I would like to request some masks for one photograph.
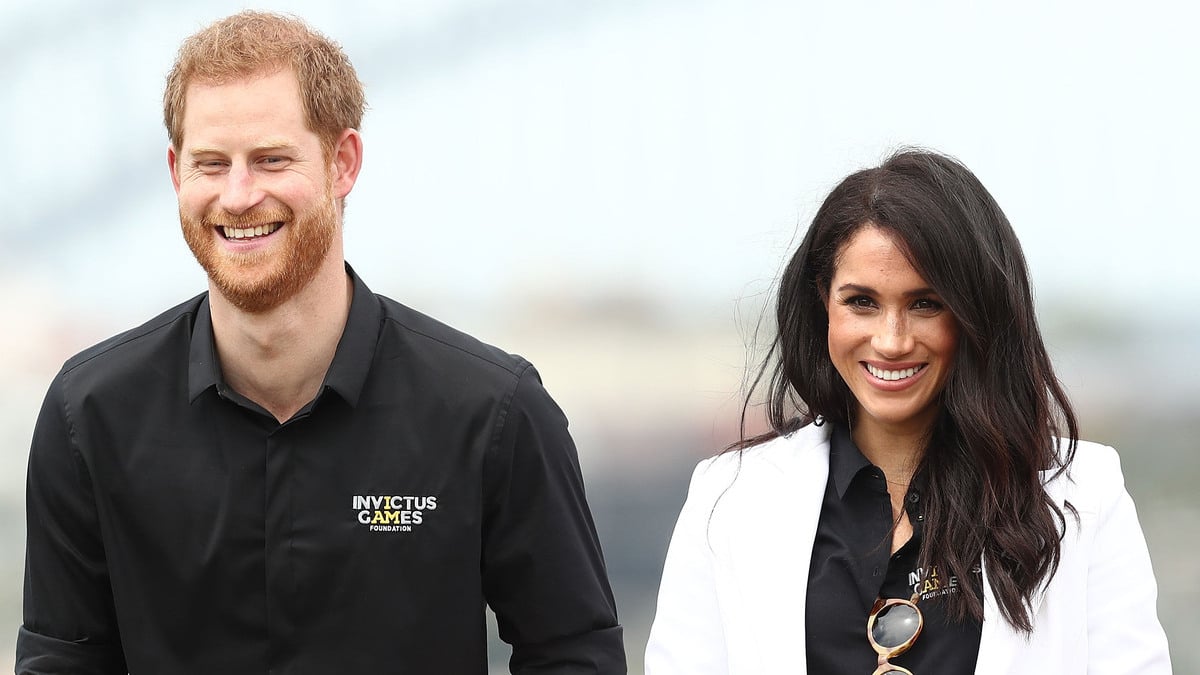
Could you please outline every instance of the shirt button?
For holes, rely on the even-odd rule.
[[[924,518],[924,516],[923,514],[919,514],[917,515],[917,519],[919,522],[923,522]]]
[[[873,570],[873,576],[877,577],[880,573],[879,568],[876,566]]]
[[[911,503],[916,503],[920,500],[919,493],[915,492],[911,492],[909,495],[908,500]]]

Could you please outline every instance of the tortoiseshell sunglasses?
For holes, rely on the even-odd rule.
[[[878,666],[872,675],[915,675],[907,669],[890,664],[888,660],[909,650],[921,633],[923,626],[923,617],[916,605],[919,595],[915,594],[908,600],[895,598],[891,599],[878,598],[867,619],[867,637],[872,647],[878,655]]]

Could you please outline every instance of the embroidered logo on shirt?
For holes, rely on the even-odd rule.
[[[429,512],[437,509],[437,496],[391,495],[354,495],[353,500],[353,508],[357,513],[358,522],[373,532],[412,532],[413,528],[424,524]]]
[[[959,581],[957,576],[951,575],[945,578],[940,575],[937,566],[931,566],[926,574],[925,568],[918,568],[908,574],[908,581],[914,593],[920,595],[921,601],[944,595],[958,592]],[[971,570],[971,574],[978,574],[981,570],[976,564]]]

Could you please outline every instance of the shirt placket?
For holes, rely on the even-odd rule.
[[[295,633],[294,612],[290,610],[296,585],[293,553],[294,511],[292,470],[289,456],[293,449],[291,441],[295,431],[293,419],[268,434],[266,440],[266,460],[264,522],[265,587],[268,646],[268,659],[271,674],[287,672],[287,665],[292,649],[292,637]]]

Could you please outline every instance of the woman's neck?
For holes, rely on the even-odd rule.
[[[870,421],[861,419],[851,423],[850,427],[851,435],[856,445],[868,461],[882,469],[889,484],[903,488],[899,493],[903,495],[923,457],[929,437],[929,430],[925,428],[905,428],[889,427]]]
[[[869,421],[865,423],[851,424],[851,435],[856,445],[867,460],[883,471],[891,504],[893,521],[891,550],[894,554],[912,537],[913,529],[905,508],[905,502],[914,475],[924,454],[929,438],[929,429],[888,427]]]

